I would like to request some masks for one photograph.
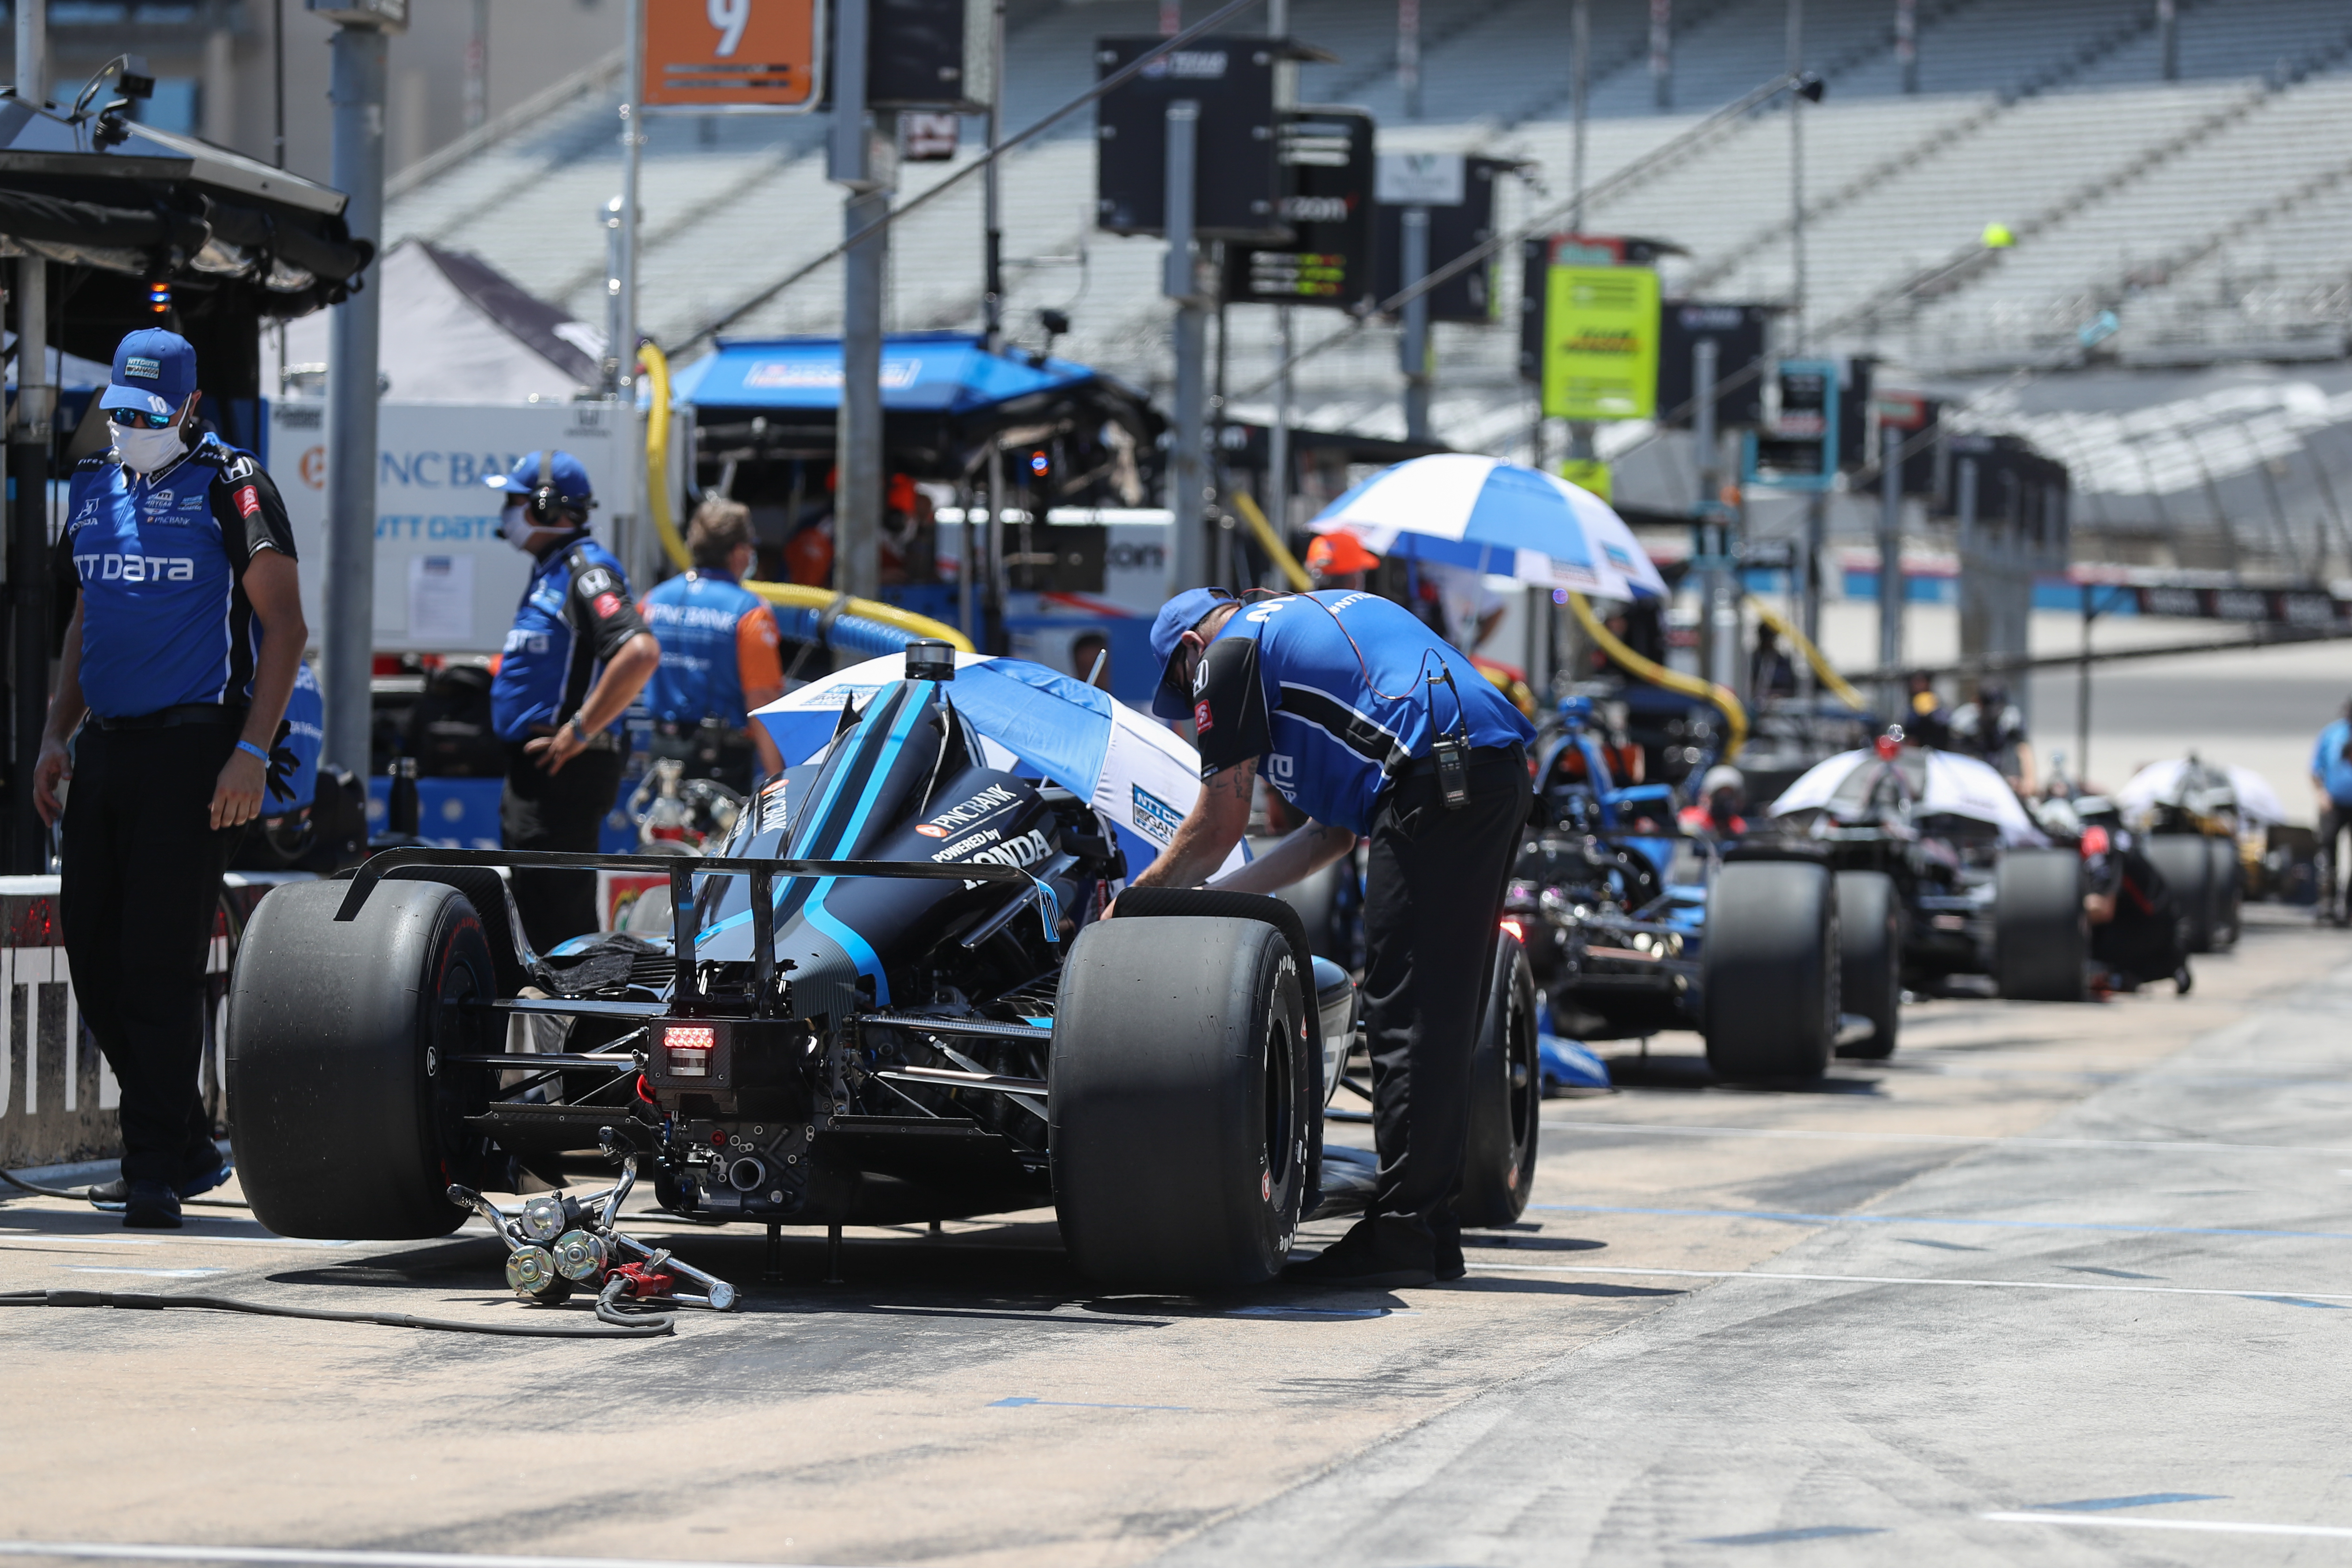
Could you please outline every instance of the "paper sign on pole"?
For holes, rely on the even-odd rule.
[[[822,0],[645,0],[645,108],[649,110],[809,112],[818,106],[823,86],[818,40],[824,34]]]
[[[1376,163],[1375,200],[1388,205],[1459,206],[1466,196],[1466,160],[1462,153],[1379,153]]]
[[[1646,268],[1552,267],[1548,272],[1542,365],[1542,408],[1547,416],[1579,420],[1646,418],[1655,414],[1661,308],[1660,284],[1656,271]]]

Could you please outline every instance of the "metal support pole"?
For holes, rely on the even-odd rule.
[[[2177,80],[2179,75],[2178,40],[2178,0],[2156,0],[2156,21],[2158,34],[2161,76],[2167,81]]]
[[[2074,775],[2078,794],[2088,788],[2093,652],[2094,586],[2086,583],[2080,587],[2082,626],[2077,689],[2077,744],[2074,765]],[[2020,684],[2030,684],[2030,674]]]
[[[1892,424],[1882,426],[1880,550],[1879,595],[1879,666],[1888,673],[1879,700],[1882,718],[1891,722],[1899,719],[1903,704],[1902,680],[1895,672],[1901,665],[1904,647],[1904,584],[1901,558],[1901,431]]]
[[[1424,291],[1403,306],[1399,363],[1404,377],[1404,413],[1407,440],[1421,441],[1432,440],[1430,412],[1431,353],[1428,311],[1429,295]],[[1429,268],[1429,208],[1422,205],[1407,206],[1401,216],[1402,282],[1408,289],[1422,281]]]
[[[1421,73],[1421,24],[1419,0],[1399,0],[1397,61],[1398,80],[1407,119],[1420,119],[1423,109]]]
[[[1793,351],[1801,353],[1805,341],[1808,285],[1805,226],[1804,168],[1802,128],[1806,101],[1801,93],[1791,93],[1789,98],[1790,123],[1790,238],[1792,274],[1790,312]],[[1803,70],[1803,0],[1788,0],[1787,24],[1787,70],[1792,78]]]
[[[1276,306],[1276,321],[1278,369],[1274,388],[1274,419],[1269,432],[1265,509],[1277,534],[1286,534],[1289,525],[1289,499],[1292,488],[1291,441],[1293,384],[1288,363],[1295,350],[1295,311],[1291,306]],[[1297,62],[1282,61],[1276,65],[1276,100],[1278,110],[1296,107]],[[1289,0],[1267,0],[1266,23],[1270,37],[1286,37],[1289,28]]]
[[[1917,94],[1919,88],[1916,30],[1916,0],[1895,0],[1895,52],[1899,69],[1901,91],[1906,94]]]
[[[1710,681],[1737,689],[1738,658],[1736,608],[1732,604],[1726,564],[1729,551],[1727,521],[1720,496],[1721,479],[1715,390],[1717,378],[1719,345],[1713,338],[1701,338],[1693,345],[1694,443],[1699,493],[1696,499],[1694,549],[1702,598],[1702,667]]]
[[[638,274],[638,252],[642,221],[641,173],[644,123],[646,0],[628,0],[623,102],[619,110],[623,158],[623,179],[618,215],[618,260],[609,289],[616,297],[607,350],[612,370],[607,395],[621,405],[617,426],[624,445],[623,494],[606,499],[613,514],[610,546],[640,584],[657,569],[659,556],[645,521],[648,515],[645,445],[635,413]]]
[[[1805,515],[1800,610],[1801,628],[1807,639],[1818,648],[1821,639],[1822,588],[1827,523],[1827,496],[1816,493],[1809,497]]]
[[[1570,227],[1580,235],[1585,231],[1586,215],[1587,158],[1589,137],[1591,35],[1589,0],[1575,0],[1571,14],[1572,34],[1571,71],[1572,153],[1571,180],[1573,197]]]
[[[839,478],[835,515],[835,587],[857,597],[875,598],[879,589],[878,540],[885,486],[881,390],[882,300],[888,246],[888,190],[855,192],[845,204],[845,237],[860,240],[845,258],[843,357],[843,385],[835,447]]]
[[[1673,39],[1672,0],[1649,0],[1649,66],[1653,81],[1654,107],[1662,112],[1673,108]]]
[[[47,623],[48,460],[54,421],[54,389],[49,374],[47,262],[29,255],[16,263],[18,396],[16,426],[10,432],[5,475],[14,490],[9,561],[9,594],[13,621],[15,747],[8,780],[9,868],[20,875],[48,871],[47,837],[33,803],[33,772],[47,716],[50,670]],[[46,101],[47,5],[20,2],[16,8],[16,93],[22,101],[37,104]]]
[[[1176,301],[1174,416],[1167,469],[1171,531],[1166,559],[1169,595],[1207,583],[1208,563],[1202,520],[1209,495],[1204,447],[1207,310],[1200,293],[1200,272],[1195,257],[1196,139],[1200,105],[1196,100],[1178,100],[1167,105],[1164,203],[1167,247],[1162,283],[1163,293]]]
[[[1003,345],[1003,279],[1002,270],[1002,213],[1001,164],[996,159],[1003,126],[1002,104],[1004,60],[1005,0],[993,0],[990,35],[991,95],[984,122],[991,160],[983,173],[983,327],[988,353],[998,353]]]
[[[321,573],[324,626],[320,640],[324,667],[325,762],[340,763],[364,778],[371,766],[379,352],[381,289],[372,276],[343,302],[331,308],[325,425],[327,524]],[[353,236],[380,239],[383,203],[383,115],[387,45],[383,29],[344,22],[332,37],[331,100],[333,118],[331,184],[348,195],[344,217]]]
[[[834,516],[835,585],[840,592],[868,598],[878,593],[878,539],[885,483],[880,378],[883,295],[888,241],[889,181],[877,155],[884,128],[865,106],[869,22],[868,0],[837,0],[834,26],[834,117],[828,151],[828,178],[848,189],[844,206],[845,238],[842,386],[836,418],[836,487]]]

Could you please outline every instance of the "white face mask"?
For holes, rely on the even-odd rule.
[[[525,552],[530,552],[531,536],[534,531],[526,517],[524,504],[520,501],[509,501],[502,508],[499,532],[513,548]]]
[[[159,430],[110,423],[114,450],[123,465],[143,475],[163,469],[185,453],[185,431],[177,425]]]

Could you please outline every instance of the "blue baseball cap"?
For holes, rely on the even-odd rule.
[[[562,450],[533,451],[523,458],[510,473],[490,475],[485,483],[518,502],[526,499],[543,483],[551,486],[583,522],[593,498],[593,489],[584,467],[574,455]]]
[[[1204,587],[1187,591],[1167,601],[1155,616],[1150,640],[1154,658],[1162,665],[1162,679],[1154,694],[1151,711],[1162,720],[1178,721],[1192,717],[1192,702],[1190,691],[1176,682],[1171,665],[1182,637],[1220,605],[1236,603],[1235,595],[1223,589]]]
[[[121,341],[113,357],[110,383],[100,398],[101,410],[130,409],[159,415],[174,415],[197,388],[196,356],[193,345],[180,335],[163,329],[143,329],[131,332]]]

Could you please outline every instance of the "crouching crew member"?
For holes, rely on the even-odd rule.
[[[781,771],[783,764],[774,740],[748,714],[783,694],[779,630],[767,603],[740,584],[754,557],[748,507],[715,495],[700,503],[688,525],[687,542],[694,568],[655,587],[638,606],[661,647],[660,661],[647,689],[647,704],[655,722],[654,756],[684,760],[685,776],[713,778],[747,795],[758,779]]]
[[[119,1082],[126,1225],[177,1228],[181,1203],[226,1178],[199,1089],[207,956],[225,867],[247,824],[261,811],[280,724],[306,640],[291,531],[277,489],[254,457],[200,429],[195,351],[184,338],[149,329],[122,339],[102,398],[113,447],[79,462],[71,478],[67,524],[54,558],[61,594],[75,596],[35,774],[36,803],[46,823],[63,819],[60,902],[68,963],[82,1015]]]
[[[526,457],[511,474],[490,477],[488,486],[504,493],[501,535],[535,561],[492,685],[493,729],[507,747],[506,784],[501,804],[502,841],[508,849],[585,853],[596,850],[602,820],[614,807],[627,748],[622,717],[660,660],[660,647],[635,610],[621,564],[586,531],[593,495],[583,466],[568,451],[541,451]],[[593,871],[514,871],[511,886],[530,941],[541,951],[599,927]]]
[[[1366,1217],[1320,1256],[1286,1269],[1286,1278],[1332,1285],[1397,1287],[1462,1277],[1460,1226],[1451,1208],[1464,1173],[1474,1048],[1507,880],[1530,803],[1528,722],[1469,661],[1404,608],[1365,593],[1327,591],[1243,604],[1219,590],[1196,589],[1168,602],[1150,634],[1163,673],[1154,713],[1194,722],[1205,784],[1171,845],[1130,886],[1194,886],[1219,867],[1246,829],[1255,779],[1260,775],[1310,820],[1265,855],[1217,884],[1221,889],[1270,893],[1334,861],[1367,836],[1365,999],[1372,1064],[1379,1182]]]

